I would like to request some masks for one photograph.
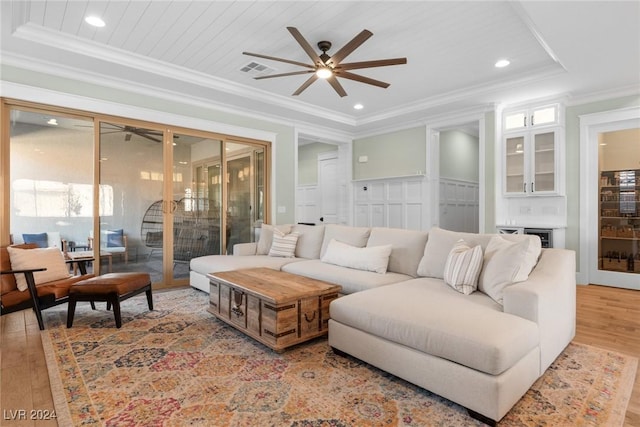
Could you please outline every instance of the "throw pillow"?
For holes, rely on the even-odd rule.
[[[527,259],[527,252],[530,242],[528,239],[515,243],[498,236],[491,237],[484,254],[484,265],[479,280],[478,289],[486,294],[499,303],[503,304],[503,293],[505,288],[511,284],[527,280],[529,274],[534,266]]]
[[[256,255],[268,255],[272,246],[274,229],[278,230],[285,234],[290,233],[291,229],[291,225],[280,225],[276,226],[268,224],[262,224],[259,238],[256,251]]]
[[[107,243],[106,247],[124,247],[123,229],[119,229],[115,230],[106,230]]]
[[[373,246],[361,248],[352,246],[332,238],[328,245],[324,255],[321,260],[322,262],[350,268],[384,274],[387,270],[392,249],[392,245]]]
[[[488,236],[474,233],[458,232],[442,229],[438,227],[433,227],[428,234],[428,239],[424,248],[424,252],[417,269],[417,275],[423,277],[444,278],[444,269],[449,252],[460,239],[464,239],[469,245],[474,246],[480,244],[484,249],[489,240]]]
[[[471,246],[461,238],[449,253],[446,261],[444,273],[444,281],[456,290],[468,296],[477,289],[477,283],[483,264],[483,255],[481,245]]]
[[[366,247],[370,234],[370,228],[366,227],[356,227],[337,224],[326,224],[325,229],[324,236],[322,244],[320,257],[322,258],[326,252],[328,246],[332,239],[335,239],[341,242],[357,247]]]
[[[298,233],[283,234],[280,230],[274,228],[273,235],[273,241],[268,256],[275,257],[286,257],[290,258],[295,256],[295,251],[299,235]]]
[[[12,270],[21,270],[37,268],[46,268],[47,270],[34,273],[34,278],[36,285],[56,280],[68,278],[70,275],[62,252],[57,247],[46,248],[22,249],[11,247],[7,247],[11,263]],[[15,274],[17,286],[20,291],[26,291],[28,287],[24,274]]]
[[[48,238],[47,233],[40,233],[36,234],[22,234],[23,239],[24,243],[28,244],[31,243],[37,244],[39,248],[44,248],[48,247]]]
[[[296,232],[300,235],[295,254],[296,257],[310,259],[320,259],[321,248],[324,236],[325,226],[323,225],[312,226],[303,224],[295,224],[292,228],[292,232]]]

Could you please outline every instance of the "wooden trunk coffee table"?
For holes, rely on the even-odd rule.
[[[329,303],[338,296],[342,286],[267,268],[254,268],[209,274],[210,284],[210,306],[208,311],[220,319],[274,350],[279,352],[291,346],[326,334],[328,329],[329,311]]]

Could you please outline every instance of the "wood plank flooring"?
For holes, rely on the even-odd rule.
[[[45,427],[58,425],[54,420],[30,420],[30,410],[53,410],[53,406],[47,370],[37,323],[31,309],[1,317],[0,328],[0,426],[40,426]],[[591,285],[577,287],[577,330],[575,342],[583,343],[616,351],[640,358],[640,292],[636,291],[609,287]],[[625,427],[640,426],[640,369],[637,374],[633,392],[626,414]],[[26,419],[17,419],[22,414],[16,410],[25,410]]]

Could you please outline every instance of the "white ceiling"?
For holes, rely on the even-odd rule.
[[[555,96],[577,99],[606,94],[640,93],[640,2],[636,1],[409,1],[314,1],[74,1],[50,0],[46,1],[2,1],[1,60],[4,64],[148,94],[172,97],[178,94],[192,101],[356,133],[454,111],[462,111]],[[390,83],[387,90],[341,78],[348,96],[340,98],[326,81],[317,81],[299,96],[290,96],[309,75],[256,80],[239,69],[254,60],[280,72],[301,71],[301,67],[242,55],[246,51],[311,63],[308,57],[285,28],[295,26],[314,48],[320,39],[333,42],[332,54],[365,28],[375,34],[347,58],[350,62],[407,56],[408,64],[356,71],[360,74]],[[100,15],[107,25],[97,30],[83,21],[88,14]],[[511,65],[500,70],[493,66],[499,58],[509,58]],[[352,107],[361,102],[365,108],[358,111]]]

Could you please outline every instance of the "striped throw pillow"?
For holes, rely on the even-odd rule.
[[[273,238],[271,247],[269,251],[268,256],[275,257],[294,257],[299,234],[294,232],[295,233],[286,234],[274,227],[273,232]]]
[[[449,285],[458,291],[468,296],[477,289],[478,280],[483,264],[483,253],[480,245],[471,247],[461,238],[454,246],[447,258],[444,271],[444,281]]]

